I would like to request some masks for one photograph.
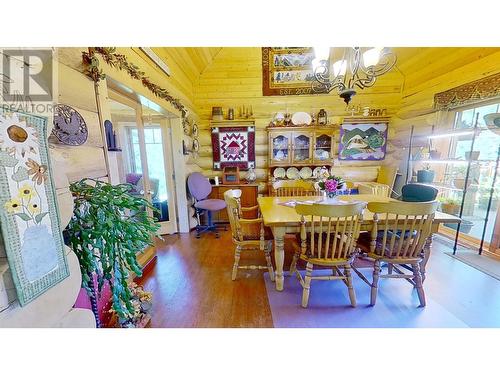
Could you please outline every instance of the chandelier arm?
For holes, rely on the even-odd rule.
[[[348,60],[350,60],[350,71],[352,75],[353,76],[357,75],[360,64],[360,58],[361,56],[359,47],[356,47],[352,48],[352,51],[350,51],[353,57],[354,58]]]
[[[314,71],[314,76],[316,80],[322,84],[326,84],[330,83],[330,71],[327,60],[320,60],[320,65],[315,68]]]
[[[314,80],[311,85],[312,91],[318,93],[328,93],[337,89],[340,96],[347,104],[356,92],[355,88],[361,89],[373,86],[376,81],[376,77],[380,76],[386,73],[394,67],[396,60],[396,55],[389,49],[383,49],[378,63],[374,66],[365,67],[360,47],[345,48],[342,61],[348,64],[345,68],[345,72],[343,76],[338,75],[334,77],[331,73],[332,68],[327,60],[322,60],[319,66],[314,69]]]
[[[354,85],[361,89],[373,86],[376,81],[376,77],[372,76],[371,77],[361,78],[360,78],[354,82],[353,87]]]
[[[379,63],[375,66],[366,68],[362,63],[360,66],[360,70],[364,73],[368,75],[372,75],[376,77],[382,75],[386,73],[393,68],[396,63],[397,59],[396,55],[391,52],[385,52],[381,55]]]

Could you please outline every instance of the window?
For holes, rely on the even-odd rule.
[[[475,138],[474,149],[471,154],[472,135],[452,137],[449,152],[449,159],[468,160],[469,155],[472,160],[467,191],[465,198],[462,219],[461,232],[467,234],[477,240],[481,241],[485,218],[488,216],[488,223],[486,228],[485,241],[490,242],[493,233],[500,195],[500,183],[496,184],[493,196],[492,205],[488,213],[486,211],[490,195],[490,191],[495,171],[495,164],[500,141],[500,137],[487,129],[484,118],[487,114],[500,112],[500,101],[488,104],[456,111],[454,129],[472,129],[477,115],[479,114],[478,121],[479,132]],[[447,192],[449,198],[461,200],[467,165],[463,164],[448,164],[446,172],[452,185],[458,189]]]
[[[168,198],[167,188],[165,178],[162,133],[160,126],[149,126],[144,129],[145,142],[148,164],[148,169],[152,191],[155,191],[154,184],[158,185],[158,194],[153,194],[153,200],[166,201]],[[138,128],[129,128],[130,133],[131,147],[132,152],[130,153],[132,170],[135,173],[142,174],[142,169],[138,133]]]

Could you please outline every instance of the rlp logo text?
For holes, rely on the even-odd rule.
[[[41,101],[46,102],[52,100],[53,87],[52,50],[42,49],[1,49],[2,61],[0,67],[0,77],[2,100],[6,102],[37,102]]]

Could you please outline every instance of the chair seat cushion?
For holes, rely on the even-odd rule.
[[[226,208],[226,204],[224,200],[216,199],[207,199],[196,202],[194,206],[199,209],[202,209],[210,211],[218,211],[223,209]]]

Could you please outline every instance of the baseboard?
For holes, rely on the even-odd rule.
[[[141,283],[146,275],[149,274],[156,264],[157,262],[157,255],[156,255],[148,261],[149,262],[145,264],[142,269],[142,274],[141,276],[137,276],[134,278],[134,282],[139,283]]]

